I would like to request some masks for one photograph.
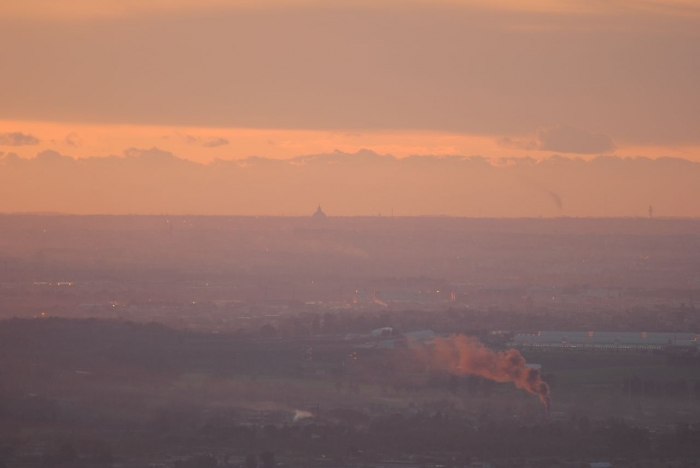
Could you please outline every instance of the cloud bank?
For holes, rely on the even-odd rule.
[[[700,216],[700,163],[670,158],[650,159],[603,156],[588,160],[555,156],[541,161],[528,158],[511,158],[493,161],[478,157],[449,156],[443,157],[416,156],[400,159],[367,151],[350,154],[341,152],[302,156],[288,160],[274,160],[254,157],[233,161],[217,160],[207,165],[178,158],[170,153],[153,148],[127,150],[123,156],[76,159],[51,151],[44,151],[32,159],[23,159],[12,153],[0,157],[0,212],[30,212],[236,215],[309,215],[320,202],[329,215],[399,215],[403,216],[432,215],[500,217],[577,216],[645,216],[651,204],[657,216]]]

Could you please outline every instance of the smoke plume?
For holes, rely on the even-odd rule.
[[[563,203],[560,196],[555,192],[550,190],[545,189],[545,190],[551,199],[555,204],[560,212],[563,210]]]
[[[419,350],[420,355],[425,359],[428,366],[457,375],[477,375],[498,382],[512,382],[516,387],[537,395],[544,406],[547,415],[549,411],[550,391],[549,385],[542,378],[539,370],[527,366],[524,358],[519,351],[512,349],[497,352],[488,348],[476,339],[461,335],[454,335],[445,339],[437,338],[434,347]]]

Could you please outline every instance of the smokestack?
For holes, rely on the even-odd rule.
[[[542,380],[539,369],[528,367],[524,358],[519,351],[512,349],[497,352],[488,348],[476,339],[462,335],[454,335],[444,339],[438,338],[433,348],[425,348],[417,350],[428,366],[456,375],[477,375],[498,382],[512,382],[516,387],[538,396],[545,409],[546,416],[549,417],[550,394],[549,384]]]

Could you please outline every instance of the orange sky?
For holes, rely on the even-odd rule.
[[[24,0],[20,2],[5,2],[0,5],[0,13],[7,17],[79,18],[118,16],[173,11],[193,11],[205,9],[215,10],[229,8],[254,8],[258,9],[307,7],[351,7],[374,8],[419,7],[427,5],[434,7],[490,8],[502,10],[588,13],[595,14],[626,13],[632,11],[651,11],[662,14],[685,15],[699,12],[700,8],[695,0],[619,0],[615,2],[584,0],[405,0],[398,1],[337,0],[331,4],[324,0],[152,0],[145,2],[138,0],[64,0],[57,2],[50,0]]]
[[[265,0],[64,0],[26,0],[0,3],[0,59],[4,65],[0,80],[0,159],[0,173],[7,170],[7,154],[29,159],[47,150],[78,158],[118,156],[154,148],[191,161],[240,160],[253,156],[280,159],[338,151],[351,154],[366,149],[381,155],[481,156],[496,162],[506,158],[546,159],[554,155],[592,160],[599,156],[655,158],[669,157],[700,161],[700,59],[700,2],[689,0],[623,0],[618,2],[573,0],[381,0],[377,1]]]
[[[314,130],[186,127],[172,126],[100,124],[85,124],[21,121],[0,121],[0,134],[22,133],[38,138],[38,143],[19,146],[4,146],[5,152],[14,152],[24,158],[32,158],[41,151],[54,150],[62,154],[78,158],[115,155],[121,155],[129,148],[158,148],[189,160],[206,163],[216,159],[242,159],[252,156],[286,160],[297,156],[338,151],[352,153],[365,149],[381,154],[390,154],[400,158],[412,155],[450,155],[479,156],[495,159],[524,156],[540,159],[556,154],[568,154],[564,151],[538,148],[538,132],[517,138],[526,145],[508,144],[500,135],[476,135],[420,130]],[[580,157],[592,157],[598,154],[612,154],[622,157],[676,157],[700,161],[700,146],[688,145],[674,146],[621,144],[608,151],[592,154],[571,154]],[[535,148],[526,144],[534,142]]]

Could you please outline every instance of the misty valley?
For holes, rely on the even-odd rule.
[[[613,463],[617,466],[687,466],[700,457],[700,357],[697,342],[700,318],[694,302],[700,275],[698,222],[690,220],[600,219],[326,218],[5,215],[0,218],[0,443],[0,462],[6,466],[292,467],[587,466],[591,463]]]

